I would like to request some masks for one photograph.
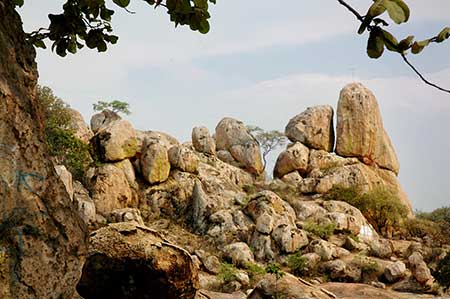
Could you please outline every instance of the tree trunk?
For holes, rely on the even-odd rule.
[[[85,253],[85,229],[62,183],[57,177],[47,153],[44,137],[42,112],[36,100],[37,73],[34,48],[26,42],[20,19],[10,0],[1,0],[0,5],[0,298],[72,298],[82,265],[82,258]]]

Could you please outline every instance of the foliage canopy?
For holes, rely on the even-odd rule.
[[[75,136],[74,131],[71,126],[72,119],[68,105],[61,99],[54,95],[53,91],[49,87],[43,86],[38,86],[37,98],[43,107],[45,120],[45,130],[46,140],[50,154],[54,159],[57,164],[64,164],[76,179],[81,179],[87,166],[91,163],[91,158],[89,150],[89,146]]]
[[[96,111],[102,111],[106,109],[109,109],[116,113],[122,113],[128,115],[131,113],[129,109],[129,104],[126,102],[115,100],[110,102],[102,101],[97,101],[99,102],[93,104],[93,110]]]
[[[269,153],[277,148],[282,146],[286,144],[287,138],[283,133],[276,130],[269,131],[265,131],[261,128],[257,126],[246,126],[249,131],[259,143],[262,150],[263,163],[264,170],[267,164],[267,156]]]

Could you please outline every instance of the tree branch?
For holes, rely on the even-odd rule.
[[[409,61],[404,53],[399,54],[401,55],[405,63],[418,75],[423,82],[435,88],[444,92],[450,93],[450,90],[443,88],[433,83],[432,83],[425,78],[424,77]]]
[[[361,22],[365,21],[364,20],[363,16],[358,13],[360,12],[358,12],[352,7],[344,1],[342,0],[338,0],[339,3],[345,7],[352,13],[354,14],[357,19]]]
[[[404,53],[399,53],[403,59],[403,60],[419,77],[424,83],[444,92],[450,93],[450,90],[441,87],[429,81],[415,68],[413,64],[411,64]],[[364,17],[357,11],[351,6],[343,0],[337,0],[337,1],[353,14],[360,22],[364,22]],[[430,39],[430,42],[435,42],[437,38],[438,37],[434,37]],[[368,30],[378,26],[368,26]]]

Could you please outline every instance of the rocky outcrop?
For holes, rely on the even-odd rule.
[[[243,168],[254,174],[261,174],[263,171],[263,166],[259,144],[249,132],[243,122],[230,118],[223,118],[218,124],[216,128],[216,133],[215,135],[217,150],[225,150],[229,152],[233,158],[241,164]]]
[[[180,144],[178,140],[174,137],[166,133],[157,131],[141,131],[137,130],[136,132],[137,136],[137,145],[139,153],[141,151],[140,150],[144,148],[146,138],[152,142],[147,141],[147,143],[159,143],[164,146],[167,150],[171,148],[172,146]]]
[[[81,279],[77,286],[78,293],[85,299],[104,298],[156,298],[179,299],[194,299],[198,286],[198,272],[190,255],[184,250],[168,242],[155,231],[143,226],[137,225],[131,222],[125,222],[108,225],[91,234],[89,253],[83,268]]]
[[[371,91],[359,83],[353,83],[344,87],[341,91],[337,111],[337,134],[336,153],[344,157],[357,157],[363,162],[368,165],[376,165],[382,168],[390,170],[397,174],[399,170],[399,163],[389,137],[384,129],[380,111],[375,97]]]
[[[34,49],[25,36],[20,18],[15,9],[15,1],[0,1],[0,166],[0,298],[50,298],[73,298],[75,285],[78,279],[85,249],[85,227],[77,212],[77,208],[70,198],[63,183],[58,177],[50,160],[45,142],[43,115],[36,97],[37,74]]]
[[[312,149],[324,150],[329,152],[333,150],[334,142],[333,113],[334,114],[332,106],[324,105],[322,106],[316,106],[308,108],[303,112],[291,119],[286,127],[285,132],[286,136],[293,142],[300,142]]]
[[[196,151],[207,154],[211,154],[214,155],[216,151],[216,144],[214,138],[211,137],[207,128],[203,126],[199,127],[197,127],[193,128],[192,133],[192,143]]]
[[[94,145],[102,160],[108,162],[119,161],[136,156],[137,148],[136,132],[132,126],[128,121],[121,119],[110,122],[101,128],[93,138]]]
[[[305,146],[299,142],[295,142],[297,143],[292,144],[284,151],[279,155],[275,165],[273,173],[275,178],[280,178],[294,171],[297,171],[301,174],[306,174],[308,168],[309,156],[309,149]]]

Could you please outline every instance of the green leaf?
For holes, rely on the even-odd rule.
[[[370,58],[376,58],[374,59],[381,57],[384,51],[384,41],[382,32],[379,30],[372,30],[370,33],[367,45],[367,53]]]
[[[38,40],[34,42],[34,46],[36,46],[38,48],[46,49],[46,47],[45,43],[41,40]]]
[[[387,10],[390,17],[395,23],[400,24],[407,21],[409,18],[409,14],[410,14],[408,6],[402,1],[404,0],[386,0],[385,5]]]
[[[22,7],[24,4],[24,0],[14,0],[13,4],[16,6]]]
[[[200,22],[199,31],[200,33],[205,34],[209,32],[210,28],[209,22],[206,20],[204,20]]]
[[[125,8],[129,5],[130,1],[131,0],[113,0],[114,3],[123,8]]]
[[[418,41],[414,42],[411,48],[411,52],[414,54],[419,54],[425,47],[429,45],[430,41],[429,39],[421,41],[417,42]]]
[[[358,30],[358,34],[362,34],[370,24],[375,17],[385,12],[386,10],[385,2],[389,0],[376,0],[370,7],[363,21]]]
[[[390,1],[388,0],[376,0],[370,7],[366,16],[370,16],[371,18],[372,19],[382,14],[386,11],[386,2]]]
[[[414,36],[408,36],[408,37],[400,41],[398,45],[398,50],[401,52],[408,50],[412,45],[413,39],[414,41]]]
[[[447,27],[445,28],[439,33],[437,37],[436,42],[440,43],[444,41],[450,37],[450,27]]]
[[[398,41],[390,32],[383,30],[382,30],[384,41],[386,48],[391,51],[396,52],[398,51]]]

